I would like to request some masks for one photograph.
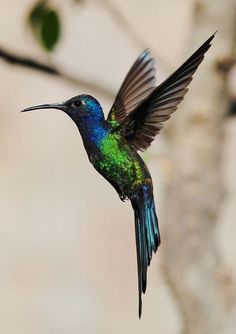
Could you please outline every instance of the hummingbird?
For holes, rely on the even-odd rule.
[[[84,94],[73,97],[61,103],[46,104],[33,106],[21,111],[26,112],[39,109],[58,109],[66,113],[75,123],[81,135],[89,160],[97,171],[114,187],[122,201],[130,200],[134,211],[138,280],[138,313],[140,319],[142,312],[142,294],[146,292],[147,280],[147,270],[152,258],[152,254],[156,252],[161,243],[160,234],[154,200],[152,179],[148,168],[138,152],[146,150],[159,132],[165,122],[177,108],[187,91],[193,75],[204,58],[205,54],[210,47],[215,34],[208,38],[178,69],[159,85],[155,86],[155,62],[148,49],[144,50],[136,60],[126,76],[120,88],[106,120],[100,103],[94,97]]]

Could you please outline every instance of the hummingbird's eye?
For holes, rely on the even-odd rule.
[[[73,106],[78,108],[82,106],[83,105],[83,101],[81,100],[76,100],[78,101],[74,101],[72,105]]]

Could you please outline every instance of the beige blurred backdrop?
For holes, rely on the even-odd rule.
[[[141,333],[149,334],[212,333],[236,333],[235,317],[236,218],[236,117],[222,117],[233,94],[228,88],[229,71],[216,72],[216,61],[232,55],[235,23],[229,24],[231,17],[225,16],[236,7],[236,1],[229,1],[219,10],[219,1],[215,1],[215,10],[209,1],[179,0],[126,0],[86,0],[78,4],[68,0],[54,1],[62,16],[63,28],[61,40],[54,52],[49,56],[38,46],[24,22],[34,0],[0,0],[0,46],[18,55],[27,56],[57,67],[71,76],[105,88],[108,94],[52,76],[19,66],[10,65],[0,58],[0,227],[0,333],[9,334]],[[107,113],[117,90],[133,61],[146,46],[150,48],[156,60],[157,82],[161,81],[215,31],[219,31],[205,60],[198,70],[192,86],[183,103],[149,150],[144,155],[153,177],[157,210],[162,234],[162,245],[153,259],[148,272],[148,288],[143,300],[143,317],[139,321],[137,313],[137,278],[133,213],[129,202],[122,203],[113,189],[89,164],[79,133],[73,122],[61,112],[53,110],[20,114],[20,110],[28,106],[44,103],[59,102],[81,93],[89,93],[99,100]],[[212,206],[214,214],[208,214],[207,207],[202,212],[211,220],[208,226],[199,221],[200,231],[182,227],[180,217],[189,215],[189,225],[194,216],[190,206],[180,205],[183,185],[189,185],[187,175],[192,173],[193,165],[199,165],[209,184],[202,188],[201,198],[195,196],[193,202],[201,209],[202,201],[209,203],[217,197]],[[193,129],[189,128],[188,110],[200,105],[201,110]],[[182,174],[179,196],[173,195],[172,188],[180,169]],[[214,103],[217,120],[210,109],[206,132],[204,126],[204,110]],[[199,253],[184,248],[192,234]],[[215,168],[208,164],[205,147],[214,153]],[[177,220],[174,228],[180,230],[181,238],[171,228],[172,221]],[[194,180],[201,186],[201,175],[197,170]],[[183,171],[182,163],[191,152]],[[207,256],[203,266],[198,260]],[[197,270],[185,271],[188,266]],[[201,141],[200,148],[193,145]],[[222,269],[218,273],[218,260]],[[205,134],[198,137],[199,131]],[[184,255],[186,262],[181,263]]]

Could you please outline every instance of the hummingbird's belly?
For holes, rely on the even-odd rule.
[[[110,135],[101,143],[99,153],[93,164],[100,174],[104,176],[116,189],[119,193],[128,197],[134,192],[137,187],[146,182],[151,183],[151,177],[149,172],[145,164],[141,158],[135,150],[123,141],[121,141],[119,135]]]

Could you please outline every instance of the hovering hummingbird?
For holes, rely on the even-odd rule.
[[[147,272],[152,256],[160,244],[160,235],[153,194],[152,178],[146,165],[138,153],[139,150],[143,151],[149,146],[161,129],[164,121],[168,120],[186,94],[193,75],[202,61],[206,52],[210,47],[214,34],[181,66],[159,86],[155,87],[155,72],[154,61],[148,50],[143,51],[133,65],[124,80],[114,102],[106,120],[101,105],[94,97],[87,95],[78,95],[62,103],[38,105],[24,109],[23,112],[39,109],[58,109],[64,111],[75,122],[82,137],[83,143],[89,159],[97,171],[114,187],[122,201],[129,199],[134,209],[138,276],[139,306],[139,317],[141,317],[142,309],[142,295],[146,290]]]

